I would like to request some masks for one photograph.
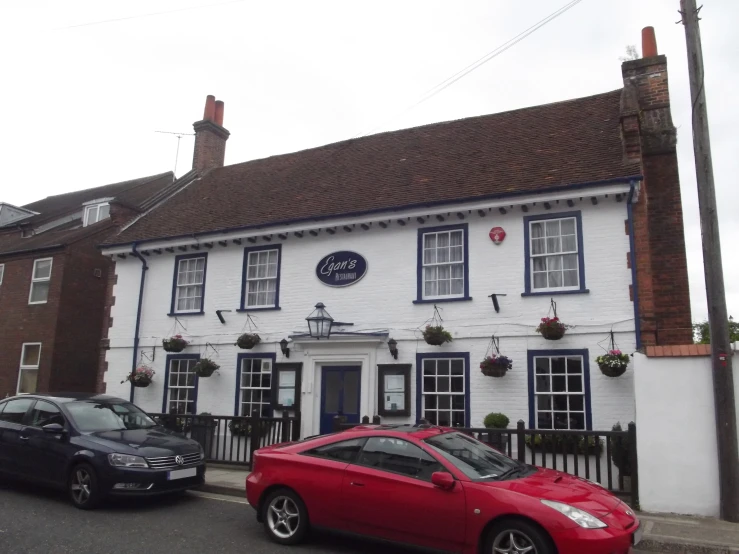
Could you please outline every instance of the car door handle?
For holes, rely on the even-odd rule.
[[[20,435],[19,438],[21,440],[25,440],[23,441],[29,440],[29,437],[28,436],[24,436]]]
[[[350,482],[351,486],[362,487],[364,487],[364,483],[356,482]]]

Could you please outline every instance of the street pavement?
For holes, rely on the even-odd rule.
[[[87,554],[121,554],[125,553],[166,554],[195,552],[225,554],[299,554],[320,553],[343,554],[411,554],[409,550],[353,539],[317,533],[304,545],[297,547],[283,547],[270,542],[265,536],[261,525],[256,522],[252,508],[242,499],[201,493],[187,493],[183,496],[109,503],[92,512],[80,511],[69,504],[64,494],[0,480],[0,554],[60,554],[64,553]]]

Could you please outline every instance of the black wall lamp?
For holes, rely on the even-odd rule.
[[[289,358],[290,349],[288,346],[288,341],[284,338],[280,341],[280,345],[282,353],[286,358]]]
[[[216,314],[222,324],[224,324],[226,323],[222,313],[227,312],[231,312],[231,310],[216,310]]]
[[[315,310],[306,319],[308,323],[310,336],[319,340],[322,338],[328,339],[330,337],[332,325],[341,326],[353,325],[353,323],[341,322],[336,322],[325,309],[325,305],[320,302],[315,305]]]
[[[506,296],[506,294],[492,293],[494,294],[489,295],[489,297],[491,297],[494,308],[497,314],[498,312],[499,314],[500,308],[497,298],[499,296]]]
[[[391,338],[388,342],[388,346],[390,353],[393,357],[393,358],[397,360],[398,359],[398,355],[397,342],[395,339]]]

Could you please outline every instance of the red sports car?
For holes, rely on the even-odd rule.
[[[328,529],[441,551],[469,554],[628,554],[641,537],[640,522],[626,504],[597,484],[560,472],[531,466],[512,459],[469,436],[451,429],[422,425],[360,426],[343,432],[260,449],[254,453],[253,471],[246,480],[246,496],[270,538],[283,545],[300,543],[310,527]]]

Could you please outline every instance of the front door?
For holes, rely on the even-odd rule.
[[[322,367],[322,387],[320,421],[320,434],[326,434],[333,432],[333,420],[336,415],[344,415],[348,423],[360,423],[360,391],[361,367],[356,366],[352,367]]]

